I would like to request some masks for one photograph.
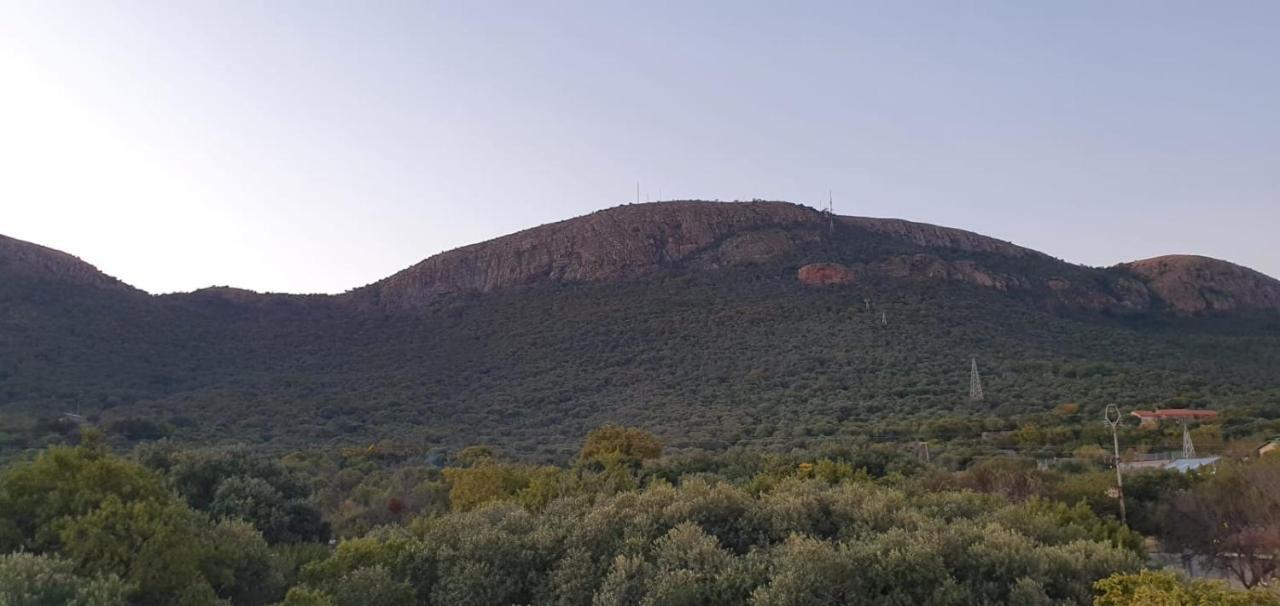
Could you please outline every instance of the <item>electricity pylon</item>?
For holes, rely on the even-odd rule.
[[[970,397],[970,401],[982,401],[984,397],[984,393],[978,368],[976,358],[972,358],[971,370]]]
[[[1187,423],[1182,423],[1184,431],[1183,442],[1183,458],[1187,459],[1196,458],[1196,452]]]

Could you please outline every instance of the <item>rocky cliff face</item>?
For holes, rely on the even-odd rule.
[[[133,289],[117,279],[103,273],[93,266],[72,255],[53,249],[5,236],[0,236],[0,280],[4,276],[34,276],[82,285],[125,290]]]
[[[344,295],[345,300],[372,307],[409,309],[450,294],[481,293],[534,284],[606,281],[637,276],[675,265],[704,269],[769,261],[828,237],[833,227],[886,238],[916,252],[865,259],[851,265],[841,265],[828,258],[813,258],[797,272],[796,280],[811,285],[848,285],[864,274],[891,278],[956,281],[999,291],[1031,293],[1053,304],[1071,308],[1127,314],[1163,309],[1186,314],[1244,309],[1280,309],[1280,283],[1259,273],[1228,263],[1200,257],[1164,257],[1122,265],[1116,270],[1081,268],[1014,244],[967,231],[902,220],[827,215],[808,207],[780,202],[723,203],[700,201],[680,201],[620,206],[439,254],[381,281]],[[996,257],[1014,260],[1016,266],[1037,268],[1031,272],[990,269],[986,264]]]
[[[394,308],[412,307],[442,295],[485,292],[543,282],[590,282],[640,275],[699,256],[702,264],[737,264],[764,261],[792,251],[798,245],[820,239],[829,228],[829,217],[811,208],[783,202],[722,203],[701,201],[679,201],[621,206],[569,220],[542,226],[437,255],[375,284],[349,293],[350,298],[361,303]],[[919,245],[1016,256],[1039,255],[1033,251],[970,232],[905,221],[835,216],[836,221]]]
[[[818,212],[806,207],[783,203],[762,202],[731,204],[700,202],[669,202],[623,206],[539,227],[436,255],[373,285],[351,293],[355,299],[389,307],[409,307],[445,294],[484,292],[539,282],[581,282],[605,280],[641,274],[685,259],[735,232],[757,228],[813,224],[820,219]],[[744,243],[744,255],[769,256],[776,250],[768,243]],[[786,248],[785,241],[775,245]]]
[[[1177,313],[1188,314],[1245,310],[1280,310],[1280,282],[1254,270],[1227,262],[1207,257],[1188,255],[1171,255],[1131,262],[1120,266],[1141,278],[1152,293],[1162,301],[1165,307]]]

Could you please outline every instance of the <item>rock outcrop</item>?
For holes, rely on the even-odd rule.
[[[1143,280],[1148,288],[1168,309],[1180,314],[1191,314],[1248,310],[1280,310],[1280,281],[1248,268],[1224,261],[1207,257],[1190,255],[1169,255],[1122,264],[1121,268],[1128,270]]]
[[[992,272],[969,260],[947,261],[933,255],[920,254],[905,256],[896,256],[874,265],[876,270],[889,276],[899,278],[914,277],[953,280],[1002,291],[1006,291],[1012,288],[1030,288],[1030,284],[1025,278]]]
[[[838,285],[849,284],[854,281],[855,275],[848,267],[837,263],[815,263],[800,267],[797,273],[797,279],[802,283],[815,286]]]

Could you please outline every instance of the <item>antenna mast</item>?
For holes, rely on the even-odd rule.
[[[825,210],[829,223],[829,233],[834,233],[834,217],[833,198],[832,191],[829,189],[829,196],[828,205]]]
[[[978,368],[976,361],[976,356],[971,361],[970,401],[982,401],[984,397],[984,393]]]

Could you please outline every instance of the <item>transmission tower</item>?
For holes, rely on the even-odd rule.
[[[833,198],[831,190],[829,190],[829,196],[828,205],[824,212],[827,216],[829,224],[829,233],[834,233],[834,221]]]
[[[1183,458],[1189,459],[1192,458],[1196,458],[1196,451],[1189,431],[1189,427],[1185,421],[1182,425],[1184,430],[1183,441]]]
[[[970,401],[982,401],[984,397],[984,393],[978,368],[976,361],[976,356],[971,361]]]

